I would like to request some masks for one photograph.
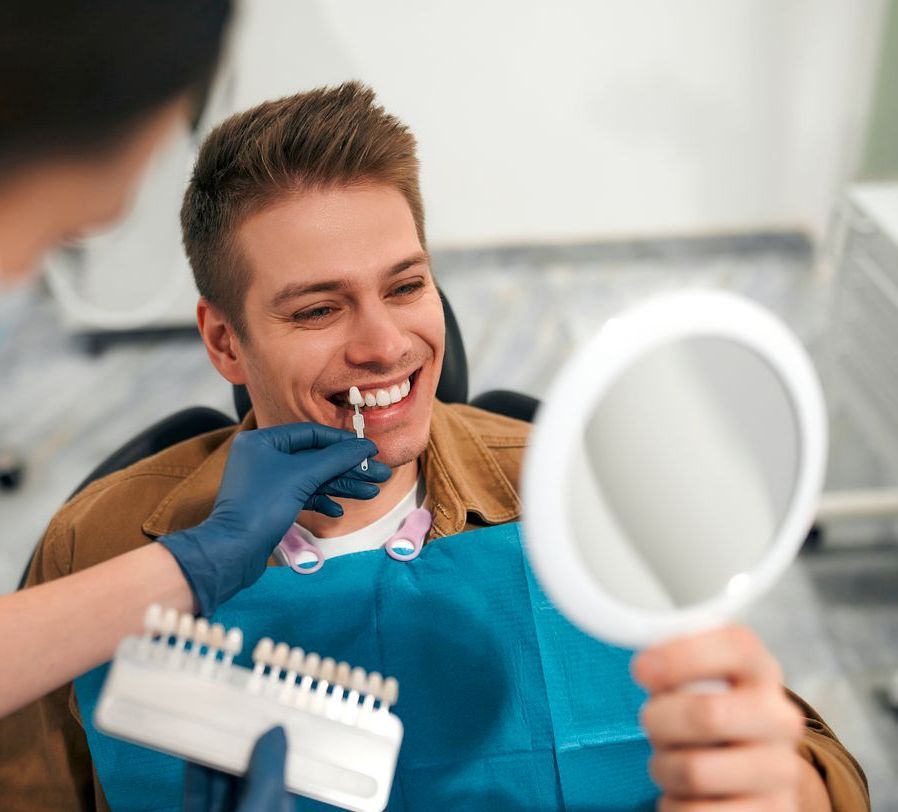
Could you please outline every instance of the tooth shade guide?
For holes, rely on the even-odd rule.
[[[244,772],[255,737],[275,719],[284,725],[291,743],[291,757],[285,767],[285,783],[291,791],[361,812],[376,812],[386,807],[402,734],[402,723],[375,701],[375,713],[361,713],[356,690],[354,708],[350,705],[346,689],[374,687],[363,669],[351,669],[350,664],[313,655],[314,670],[302,668],[306,656],[301,649],[288,649],[285,660],[283,644],[275,646],[271,640],[263,640],[254,653],[257,666],[261,666],[263,678],[255,681],[252,670],[236,663],[225,669],[220,662],[209,675],[207,657],[200,662],[182,657],[170,658],[141,654],[142,636],[129,636],[120,644],[94,714],[98,730],[227,772]],[[206,636],[210,651],[235,652],[241,636],[238,631],[210,628]],[[314,671],[322,697],[307,695],[305,704],[296,701],[298,690],[289,680],[301,671]],[[271,687],[263,673],[266,666],[289,670],[284,682]],[[317,760],[335,767],[324,774],[296,768],[297,761],[306,765]],[[152,644],[153,655],[172,646],[161,641]],[[177,615],[176,630],[186,631],[184,616]],[[383,681],[381,704],[387,697],[388,681]],[[342,775],[357,774],[347,785]]]
[[[353,426],[356,432],[357,438],[364,439],[364,431],[365,425],[364,418],[360,412],[358,402],[354,406],[355,412],[352,419]],[[362,471],[367,471],[369,467],[367,457],[362,462],[360,467]]]

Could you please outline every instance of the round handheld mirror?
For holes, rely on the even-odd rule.
[[[812,523],[825,469],[827,428],[823,396],[814,368],[797,338],[773,316],[752,302],[721,292],[693,292],[663,296],[611,320],[563,367],[538,413],[524,466],[523,487],[525,534],[528,555],[539,581],[558,609],[583,631],[616,644],[635,648],[721,624],[768,589],[793,559]]]

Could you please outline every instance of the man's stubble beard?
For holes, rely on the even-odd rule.
[[[380,451],[380,445],[375,437],[370,438],[379,448],[378,460],[394,469],[415,461],[423,454],[427,447],[429,435],[429,422],[428,430],[423,439],[419,440],[410,440],[403,437],[395,446],[391,445],[386,451]]]

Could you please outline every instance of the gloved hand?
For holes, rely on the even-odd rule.
[[[391,468],[372,459],[378,450],[371,440],[357,438],[350,432],[312,423],[293,423],[236,434],[211,516],[196,527],[163,536],[158,540],[175,556],[195,595],[199,613],[208,616],[222,603],[257,580],[265,571],[267,559],[302,509],[311,509],[333,517],[342,515],[342,508],[328,496],[370,499],[380,493],[376,483],[388,480]],[[370,458],[367,473],[357,467],[365,458]]]
[[[286,753],[286,737],[282,727],[277,726],[265,733],[255,744],[246,776],[238,777],[192,763],[187,764],[185,775],[184,812],[284,812],[291,809],[294,805],[284,783],[284,776]]]

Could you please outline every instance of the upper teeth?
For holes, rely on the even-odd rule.
[[[371,407],[375,406],[386,407],[398,402],[408,395],[411,387],[410,380],[406,379],[401,384],[392,386],[388,389],[379,389],[362,392],[355,385],[349,389],[349,401],[351,405]]]

